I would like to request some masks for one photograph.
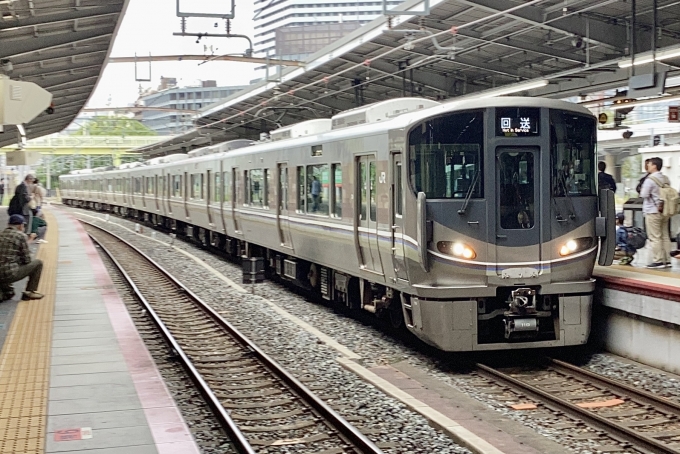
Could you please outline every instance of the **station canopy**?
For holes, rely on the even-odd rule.
[[[72,121],[84,106],[98,83],[129,0],[0,0],[0,70],[12,79],[33,82],[53,94],[54,114],[43,113],[25,126],[27,139],[34,138],[61,131]],[[17,129],[13,126],[6,126],[0,137],[0,147],[18,143]]]

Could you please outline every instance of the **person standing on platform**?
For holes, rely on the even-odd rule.
[[[16,213],[13,212],[8,214],[21,214],[26,221],[25,230],[30,232],[30,229],[32,225],[32,210],[35,206],[31,206],[34,202],[32,194],[32,185],[35,179],[35,177],[31,174],[27,174],[21,184],[16,187],[15,192],[16,204],[21,207],[20,212]]]
[[[599,171],[598,176],[598,189],[600,190],[609,189],[616,193],[616,183],[611,174],[605,173],[606,167],[606,163],[603,161],[598,161],[598,168]]]
[[[0,180],[0,207],[2,204],[4,199],[5,187],[5,179],[3,178],[1,179]]]
[[[0,289],[2,293],[2,300],[11,299],[14,295],[12,284],[28,276],[29,280],[25,290],[22,295],[23,300],[41,299],[44,295],[37,292],[43,266],[42,260],[36,259],[31,259],[27,238],[24,229],[25,218],[16,214],[9,217],[9,225],[0,235]],[[35,238],[35,234],[31,234],[30,239]]]
[[[659,208],[660,196],[660,188],[665,184],[670,184],[668,178],[659,171],[663,165],[663,159],[656,157],[650,159],[648,167],[648,176],[643,183],[640,194],[643,199],[643,206],[642,210],[645,217],[645,224],[647,235],[652,247],[653,256],[653,260],[646,268],[671,268],[670,255],[669,218],[663,215]]]
[[[651,160],[651,158],[649,158],[644,161],[645,174],[639,181],[638,185],[636,187],[636,192],[639,194],[637,195],[641,194],[641,189],[644,182],[647,178],[649,175],[649,163]]]
[[[42,206],[44,197],[47,191],[40,185],[39,181],[36,177],[31,188],[34,202],[35,202],[35,209],[40,210]]]

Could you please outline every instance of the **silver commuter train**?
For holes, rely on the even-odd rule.
[[[331,119],[311,120],[275,130],[268,141],[238,140],[118,168],[78,171],[60,177],[61,198],[67,204],[109,211],[166,227],[237,256],[263,256],[271,271],[328,299],[390,317],[396,323],[403,318],[409,330],[426,342],[448,352],[584,345],[589,336],[594,285],[592,271],[599,252],[599,264],[610,265],[615,247],[613,194],[609,191],[596,192],[596,118],[587,110],[574,104],[550,99],[508,97],[442,103],[412,98],[388,100],[338,114]]]

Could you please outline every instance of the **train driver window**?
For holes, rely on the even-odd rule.
[[[472,111],[452,114],[424,121],[409,132],[409,176],[411,185],[415,192],[425,192],[427,199],[455,198],[459,199],[483,197],[483,164],[482,160],[484,141],[484,116],[482,111]]]
[[[594,119],[569,112],[551,109],[550,113],[551,171],[553,197],[576,196],[595,196],[595,143],[596,124]]]

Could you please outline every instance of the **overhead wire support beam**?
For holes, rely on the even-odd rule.
[[[268,62],[275,65],[286,66],[304,67],[304,62],[293,60],[269,59],[232,55],[209,56],[203,55],[168,55],[166,56],[132,57],[110,57],[107,63],[134,63],[142,60],[151,62],[174,61],[199,61],[201,62],[226,61],[251,63],[262,64]]]

